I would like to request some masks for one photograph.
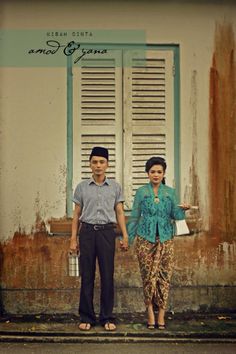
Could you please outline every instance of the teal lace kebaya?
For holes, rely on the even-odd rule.
[[[174,189],[163,184],[160,185],[158,191],[158,199],[155,195],[151,183],[149,183],[137,189],[132,210],[127,224],[127,228],[129,236],[129,243],[131,244],[136,236],[138,235],[150,242],[154,243],[156,242],[157,226],[160,242],[162,243],[173,238],[173,220],[178,220],[185,219],[185,212],[178,206]]]

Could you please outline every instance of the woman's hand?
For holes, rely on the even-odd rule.
[[[179,206],[179,207],[186,211],[187,210],[188,210],[192,207],[188,204],[186,203],[182,203],[177,205]]]
[[[120,247],[122,251],[127,251],[128,249],[128,238],[126,235],[125,237],[123,236],[120,240]]]

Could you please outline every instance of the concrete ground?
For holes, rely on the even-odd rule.
[[[116,344],[112,343],[108,344],[98,343],[100,344],[82,343],[84,344],[78,343],[73,344],[69,343],[65,344],[66,343],[0,343],[0,354],[79,354],[77,353],[89,354],[142,354],[146,353],[151,354],[225,354],[236,354],[236,344],[228,343],[150,343],[122,343]]]
[[[224,314],[226,313],[210,314],[201,314],[192,313],[188,314],[167,314],[166,323],[167,327],[166,330],[147,330],[145,321],[146,319],[144,314],[126,314],[117,316],[117,330],[114,332],[106,332],[102,326],[98,325],[87,332],[80,331],[78,327],[79,319],[76,315],[42,315],[26,316],[22,315],[14,316],[2,316],[0,320],[0,336],[1,348],[3,343],[11,343],[15,342],[28,344],[39,343],[81,343],[87,343],[91,344],[98,343],[125,343],[135,344],[138,343],[145,343],[149,344],[158,343],[178,344],[189,343],[215,343],[229,343],[236,344],[236,313]]]

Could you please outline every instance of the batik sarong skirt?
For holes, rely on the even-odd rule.
[[[172,275],[174,258],[174,248],[173,239],[166,241],[162,243],[157,239],[156,243],[151,243],[143,238],[138,236],[136,243],[136,251],[139,263],[140,271],[143,283],[144,301],[146,305],[152,303],[157,306],[166,310],[169,291],[170,284],[170,280]]]

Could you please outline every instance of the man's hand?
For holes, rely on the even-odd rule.
[[[126,228],[125,217],[123,207],[123,203],[120,202],[116,204],[115,209],[116,213],[117,221],[120,227],[122,235],[122,239],[120,239],[120,246],[121,250],[126,251],[128,250],[128,236]]]
[[[72,234],[70,240],[70,252],[78,252],[79,250],[79,242],[77,236],[78,231],[79,227],[79,218],[81,214],[81,208],[79,204],[75,204],[75,207],[73,215],[72,226]]]
[[[74,253],[74,252],[78,252],[79,250],[79,244],[76,239],[75,239],[71,237],[70,244],[70,251]]]
[[[120,238],[120,247],[122,251],[127,251],[128,249],[128,238],[126,235],[125,237],[123,236],[121,240]]]

